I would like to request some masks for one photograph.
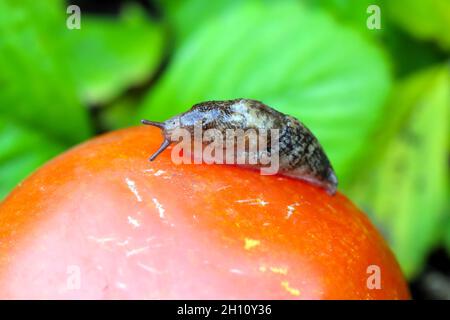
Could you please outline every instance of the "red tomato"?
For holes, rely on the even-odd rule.
[[[158,147],[162,138],[159,130],[148,127],[138,127],[115,132],[96,138],[69,151],[48,163],[18,186],[0,206],[0,298],[80,298],[109,299],[113,298],[192,299],[409,299],[407,286],[393,255],[366,216],[341,194],[330,196],[323,190],[298,180],[277,176],[262,176],[258,172],[228,165],[175,165],[171,161],[169,148],[152,163],[147,159]],[[376,288],[375,277],[380,280],[381,288]]]

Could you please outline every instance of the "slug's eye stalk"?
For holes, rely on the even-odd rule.
[[[164,123],[152,121],[146,120],[145,119],[141,120],[141,122],[142,124],[154,126],[159,128],[163,130],[165,129],[165,127]]]
[[[149,159],[151,161],[155,160],[157,156],[163,152],[170,144],[170,141],[166,138],[164,138],[164,140],[160,147],[159,148]],[[160,128],[164,133],[165,129],[165,125],[164,123],[146,120],[141,120],[141,123],[147,125],[149,125]]]
[[[161,153],[170,145],[170,141],[166,139],[165,139],[159,148],[149,159],[151,161],[152,161]]]

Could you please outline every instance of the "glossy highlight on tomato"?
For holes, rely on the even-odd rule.
[[[176,165],[171,161],[170,148],[151,163],[147,158],[162,143],[159,129],[142,126],[109,133],[89,141],[65,153],[46,164],[23,182],[0,205],[0,298],[69,299],[285,299],[409,299],[409,292],[397,262],[382,238],[366,216],[341,193],[331,197],[322,189],[301,181],[279,176],[261,176],[259,172],[228,165]],[[381,284],[379,289],[368,286],[370,265],[379,267]]]

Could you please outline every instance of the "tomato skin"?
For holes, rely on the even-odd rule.
[[[323,190],[301,181],[279,176],[262,176],[258,172],[228,165],[175,165],[171,161],[169,148],[151,163],[147,159],[158,147],[162,139],[159,130],[148,127],[137,127],[114,132],[89,141],[63,154],[45,165],[22,183],[0,205],[0,298],[119,299],[409,299],[409,292],[397,262],[381,237],[366,217],[343,195],[330,196]],[[380,267],[381,289],[367,288],[368,268],[371,264]]]

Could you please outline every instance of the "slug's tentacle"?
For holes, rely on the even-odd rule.
[[[149,157],[150,161],[152,161],[161,153],[170,145],[170,141],[166,139],[165,139],[159,148],[150,158]]]
[[[159,148],[149,159],[151,161],[155,160],[156,157],[160,154],[170,145],[170,142],[166,137],[163,142]],[[165,123],[161,122],[152,121],[143,119],[141,122],[142,124],[149,125],[159,128],[164,131],[166,128]]]
[[[152,121],[143,119],[142,121],[141,119],[141,122],[142,124],[154,126],[159,128],[163,130],[165,129],[165,127],[164,123]]]

